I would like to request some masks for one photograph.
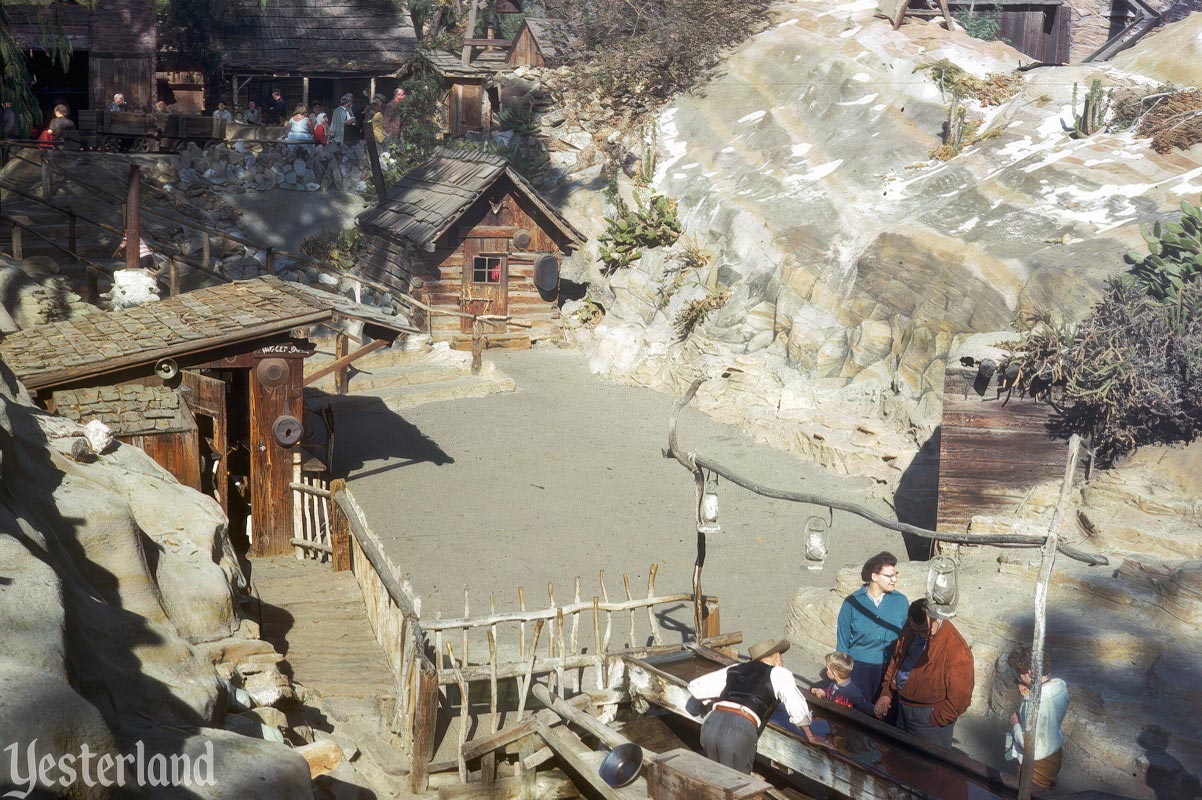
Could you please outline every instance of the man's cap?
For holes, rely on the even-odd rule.
[[[749,655],[752,661],[759,660],[771,656],[771,655],[786,652],[790,647],[792,643],[788,640],[778,640],[768,639],[751,646],[749,649]]]

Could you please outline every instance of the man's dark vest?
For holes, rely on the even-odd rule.
[[[752,710],[761,720],[759,728],[761,732],[780,704],[772,685],[770,676],[773,666],[760,661],[751,661],[731,667],[727,672],[726,687],[717,700],[739,704]]]

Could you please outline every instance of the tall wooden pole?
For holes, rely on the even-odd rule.
[[[130,164],[128,174],[128,187],[127,191],[125,235],[126,239],[125,255],[126,269],[137,269],[140,265],[141,238],[140,233],[140,166],[136,164]]]
[[[386,186],[380,162],[377,143],[375,139],[374,126],[369,124],[364,126],[364,139],[369,157],[377,198],[376,203],[380,204],[385,200]]]
[[[1036,586],[1035,599],[1035,619],[1032,649],[1031,684],[1028,700],[1028,710],[1023,729],[1023,755],[1020,772],[1018,800],[1030,800],[1032,796],[1035,745],[1042,690],[1047,598],[1049,584],[1057,551],[1059,530],[1066,512],[1080,447],[1080,437],[1074,433],[1069,442],[1067,463],[1058,501],[1051,521],[1047,538],[1042,550],[1041,564]]]

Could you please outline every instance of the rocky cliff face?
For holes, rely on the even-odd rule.
[[[931,159],[948,115],[946,100],[920,65],[946,58],[976,76],[1012,71],[1026,58],[1001,43],[986,43],[915,20],[895,33],[886,20],[873,18],[874,4],[793,2],[779,6],[777,23],[733,52],[721,77],[665,110],[658,120],[659,159],[653,189],[678,199],[685,236],[666,257],[652,253],[607,281],[594,273],[597,296],[609,314],[595,332],[577,335],[592,349],[593,368],[630,382],[675,391],[699,375],[733,377],[706,385],[697,405],[764,438],[847,471],[868,474],[893,485],[939,419],[945,355],[958,335],[1005,328],[1017,312],[1039,308],[1073,318],[1083,315],[1107,277],[1123,270],[1122,253],[1139,244],[1138,225],[1166,216],[1180,201],[1202,193],[1202,154],[1199,149],[1162,156],[1127,132],[1072,139],[1074,85],[1141,86],[1158,81],[1102,64],[1018,72],[1019,92],[998,106],[969,102],[968,115],[981,121],[978,140],[948,162]],[[670,323],[686,302],[727,289],[732,296],[679,342]],[[680,278],[672,255],[686,249],[703,252],[708,263]],[[599,234],[602,206],[581,191],[571,200]],[[1154,74],[1172,59],[1148,51],[1128,62]],[[1202,22],[1184,21],[1196,37]]]
[[[196,797],[304,797],[310,790],[307,763],[285,747],[211,728],[225,716],[226,694],[211,662],[192,645],[230,637],[238,626],[233,593],[239,572],[227,543],[224,517],[214,500],[180,485],[138,448],[118,445],[91,463],[79,463],[69,455],[83,428],[38,410],[8,369],[0,364],[0,626],[5,632],[0,658],[0,749],[16,743],[22,758],[36,738],[39,755],[79,753],[85,744],[94,753],[134,753],[139,741],[145,753],[202,755],[208,741],[213,742],[215,787],[191,789]],[[8,755],[0,761],[0,787],[27,787],[24,760],[15,771]],[[108,797],[115,791],[75,781],[68,797]]]

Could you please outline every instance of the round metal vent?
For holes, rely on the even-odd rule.
[[[256,379],[263,385],[269,387],[276,387],[282,385],[288,381],[290,372],[287,359],[277,358],[268,358],[260,361],[255,370]]]
[[[525,249],[529,247],[532,241],[532,235],[530,231],[525,229],[518,229],[513,235],[512,240],[515,247],[519,249]]]
[[[284,447],[291,447],[299,442],[303,429],[302,423],[295,417],[288,415],[281,415],[273,422],[273,435],[278,444]]]
[[[537,257],[534,266],[534,281],[537,288],[543,292],[553,292],[558,289],[560,274],[560,262],[557,256],[548,254]]]

